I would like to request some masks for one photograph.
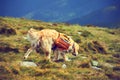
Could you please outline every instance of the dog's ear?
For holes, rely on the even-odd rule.
[[[30,31],[35,31],[35,29],[31,28],[30,27]]]
[[[72,36],[67,36],[68,38],[72,38]]]
[[[33,28],[30,28],[30,30],[33,30]]]
[[[30,28],[28,31],[28,33],[34,32],[38,31],[33,28]]]

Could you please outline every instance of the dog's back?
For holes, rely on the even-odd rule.
[[[56,30],[48,29],[44,29],[38,32],[40,33],[37,34],[40,34],[38,35],[42,37],[53,38],[53,40],[57,39],[57,38],[59,34]]]

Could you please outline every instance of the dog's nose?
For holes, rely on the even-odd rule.
[[[72,55],[76,56],[78,55],[74,54]]]

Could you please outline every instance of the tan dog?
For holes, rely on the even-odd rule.
[[[49,60],[50,60],[51,56],[51,52],[52,52],[53,45],[55,45],[55,42],[57,38],[61,35],[65,35],[61,33],[60,33],[55,30],[49,29],[44,29],[40,31],[38,31],[34,29],[31,28],[28,32],[27,37],[28,41],[32,42],[31,43],[31,46],[26,53],[25,52],[24,58],[27,59],[28,55],[34,50],[39,47],[41,47],[41,48],[45,54],[46,55],[46,59]],[[62,54],[63,57],[66,62],[68,59],[65,54],[66,51],[71,51],[73,55],[77,56],[76,55],[78,54],[78,50],[79,48],[78,44],[74,42],[71,38],[69,38],[70,40],[70,45],[68,49],[66,50],[61,50],[60,48],[56,47],[54,50],[54,57],[55,55],[54,60],[58,60],[59,59],[58,56],[60,54]]]

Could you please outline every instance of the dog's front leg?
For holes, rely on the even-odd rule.
[[[53,61],[55,61],[59,60],[58,57],[59,57],[59,53],[56,49],[54,52],[54,56]]]
[[[34,47],[30,47],[27,51],[24,56],[24,60],[25,58],[26,60],[29,55],[34,49]]]
[[[63,57],[64,61],[71,61],[66,55],[65,53],[61,53],[62,57]]]
[[[45,52],[46,58],[46,60],[51,61],[50,57],[51,59],[51,57],[49,52]]]

